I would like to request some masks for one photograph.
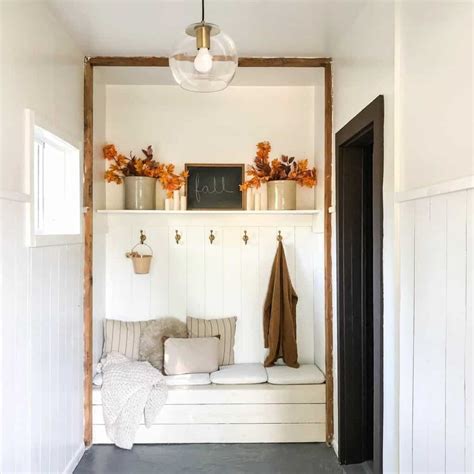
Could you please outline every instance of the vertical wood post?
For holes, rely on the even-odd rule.
[[[325,147],[324,172],[324,257],[325,279],[325,343],[326,375],[326,440],[327,444],[332,443],[334,432],[334,423],[333,412],[334,408],[333,381],[333,312],[332,289],[332,225],[330,209],[332,205],[332,145],[333,95],[332,72],[331,63],[327,63],[324,68],[325,74]]]
[[[84,66],[84,174],[83,189],[84,221],[84,297],[83,301],[84,347],[84,417],[84,442],[86,447],[90,446],[92,442],[92,320],[92,276],[93,212],[93,68],[87,57]]]

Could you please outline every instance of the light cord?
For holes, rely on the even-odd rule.
[[[205,0],[202,0],[202,23],[206,22],[205,21]]]

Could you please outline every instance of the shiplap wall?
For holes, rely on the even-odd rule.
[[[24,244],[27,203],[1,198],[0,203],[0,240],[2,275],[1,285],[2,343],[2,454],[0,472],[32,472],[55,473],[74,467],[83,449],[82,440],[83,432],[82,409],[83,402],[82,379],[83,342],[82,337],[82,245],[76,245],[28,248]]]
[[[470,189],[436,196],[411,200],[400,204],[400,275],[401,289],[400,334],[400,465],[400,472],[444,472],[453,473],[472,472],[472,416],[472,386],[473,284],[473,210],[474,191]]]
[[[83,435],[83,404],[82,245],[29,248],[25,245],[25,227],[30,199],[29,166],[23,152],[25,132],[25,108],[31,109],[42,126],[74,143],[82,142],[83,120],[83,54],[45,2],[0,2],[0,80],[1,86],[0,133],[0,290],[0,473],[47,473],[72,472],[84,450]]]
[[[109,215],[106,241],[106,317],[128,320],[138,320],[164,316],[175,316],[185,321],[186,315],[210,318],[234,315],[238,316],[235,349],[236,363],[263,361],[265,351],[263,347],[263,304],[268,286],[272,262],[276,251],[278,229],[282,233],[288,266],[299,300],[297,307],[297,325],[299,358],[300,362],[316,363],[324,371],[324,324],[322,234],[313,232],[311,216],[291,219],[272,216],[242,223],[243,218],[221,217],[214,222],[208,222],[195,215],[193,223],[190,216],[176,222],[169,222],[161,215],[138,216],[128,215]],[[137,275],[133,273],[132,264],[124,255],[137,242],[140,228],[147,234],[147,243],[155,250],[150,275]],[[245,229],[250,239],[247,245],[241,240]],[[211,228],[216,238],[212,246],[208,239]],[[175,230],[182,236],[179,245],[175,241]]]

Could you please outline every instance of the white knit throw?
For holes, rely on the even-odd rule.
[[[103,415],[107,434],[110,439],[117,446],[124,449],[131,449],[139,426],[144,416],[145,424],[147,428],[151,426],[166,400],[168,391],[166,383],[161,373],[147,362],[133,361],[119,353],[111,352],[101,362],[103,375],[102,396]]]

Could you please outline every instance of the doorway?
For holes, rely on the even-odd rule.
[[[382,200],[383,170],[383,128],[384,106],[383,96],[379,96],[336,134],[336,180],[337,214],[336,242],[337,248],[338,342],[338,386],[339,456],[341,464],[353,464],[366,463],[366,467],[375,473],[382,473],[383,399],[383,338],[382,267],[383,209]]]

